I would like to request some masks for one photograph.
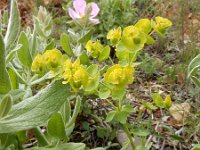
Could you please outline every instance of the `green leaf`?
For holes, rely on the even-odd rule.
[[[194,74],[196,70],[194,70],[195,68],[200,66],[200,54],[198,55],[194,58],[193,59],[190,63],[188,67],[188,76],[189,78],[192,74],[193,76],[193,72]]]
[[[34,16],[33,18],[35,26],[35,29],[37,33],[40,37],[45,38],[43,39],[47,38],[43,31],[42,30],[40,26],[40,24],[38,18],[37,18]]]
[[[48,122],[47,130],[50,135],[56,138],[60,139],[64,139],[66,138],[65,129],[64,122],[60,112],[56,112],[58,113],[53,114]]]
[[[193,76],[191,76],[191,78],[195,85],[199,88],[200,88],[200,81],[197,77]]]
[[[98,94],[101,99],[106,99],[110,96],[111,90],[106,86],[101,84],[99,87],[99,89]],[[106,83],[105,82],[105,84],[106,84]]]
[[[55,48],[55,43],[53,39],[48,45],[47,44],[44,50],[44,51],[49,50],[51,50]]]
[[[5,48],[3,39],[1,35],[0,36],[0,94],[5,94],[9,92],[11,88],[11,85],[8,73],[6,69],[5,60]]]
[[[4,39],[5,43],[5,48],[7,52],[8,50],[12,44],[13,44],[17,37],[19,33],[20,29],[20,20],[18,7],[17,2],[16,0],[12,0],[11,3],[10,14],[9,21],[6,34]]]
[[[126,90],[124,86],[122,86],[118,87],[120,86],[116,87],[118,86],[114,87],[112,91],[112,95],[113,99],[118,100],[124,99],[123,98],[126,92]]]
[[[30,52],[32,57],[35,57],[38,52],[37,47],[37,36],[35,26],[34,27],[33,33],[31,39],[31,43]]]
[[[74,96],[70,95],[69,86],[65,85],[64,86],[60,80],[59,80],[52,83],[44,89],[34,96],[23,100],[23,101],[13,106],[12,110],[9,112],[7,116],[1,119],[0,120],[0,124],[1,128],[0,129],[0,133],[5,133],[14,132],[18,131],[25,130],[39,126],[44,125],[52,114],[58,111],[65,101],[68,100]]]
[[[134,135],[139,136],[144,136],[145,137],[149,135],[150,133],[148,129],[140,128],[135,127],[135,129],[134,127],[131,131]]]
[[[61,45],[63,49],[69,56],[73,56],[74,55],[70,45],[69,36],[67,34],[63,33],[61,36],[61,40],[59,41],[61,41]]]
[[[6,56],[6,65],[10,63],[9,62],[15,57],[16,52],[20,49],[22,45],[18,45],[18,43],[15,48],[9,52]]]
[[[77,117],[80,111],[81,103],[81,98],[78,96],[76,99],[76,103],[73,114],[69,122],[67,123],[66,128],[70,127],[71,126],[75,123]]]
[[[127,118],[129,114],[130,113],[128,113],[124,111],[120,111],[116,113],[114,119],[115,120],[121,123],[121,124],[125,124],[127,122]]]
[[[13,69],[9,68],[7,70],[9,74],[10,80],[11,81],[12,89],[18,89],[18,79],[17,75]]]
[[[146,36],[147,42],[146,40],[147,44],[154,44],[155,42],[153,38],[151,36],[147,35]]]
[[[50,148],[40,147],[34,147],[26,150],[85,150],[86,146],[84,143],[64,143],[66,144],[62,144],[55,147]]]
[[[132,113],[135,112],[134,108],[130,105],[125,105],[122,107],[122,111],[124,111],[128,113]]]
[[[165,106],[163,98],[157,93],[155,93],[154,95],[153,93],[152,99],[153,97],[153,101],[157,107],[164,108],[165,108]]]
[[[98,69],[98,65],[94,64],[90,65],[87,69],[89,76],[88,82],[86,86],[84,88],[85,91],[90,91],[94,90],[98,87],[100,78],[100,73]]]
[[[66,101],[61,108],[61,111],[65,125],[70,119],[71,117],[71,108],[70,101]]]
[[[111,111],[107,114],[106,121],[107,122],[111,122],[114,118],[116,114],[116,111]]]
[[[105,59],[109,58],[110,54],[110,48],[111,47],[107,46],[106,47],[105,46],[99,56],[98,60],[101,62],[107,60]]]
[[[16,132],[16,134],[17,138],[20,143],[20,144],[24,144],[26,140],[26,131],[25,130],[23,131]]]
[[[90,30],[82,37],[77,41],[80,43],[84,43],[91,39],[93,33],[93,29]]]
[[[2,118],[6,116],[8,114],[12,107],[13,103],[12,97],[9,95],[5,95],[7,96],[4,96],[2,100],[0,102],[0,118]]]
[[[18,44],[20,44],[23,46],[17,51],[18,57],[23,66],[29,68],[31,67],[32,61],[31,55],[29,49],[29,42],[27,37],[25,33],[23,32],[21,32],[21,33],[18,40]]]
[[[80,62],[81,64],[89,66],[88,65],[90,64],[88,56],[86,53],[87,52],[82,52],[80,56],[79,55]]]

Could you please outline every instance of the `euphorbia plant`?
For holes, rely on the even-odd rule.
[[[35,70],[45,70],[44,68],[51,71],[52,73],[56,73],[56,78],[60,78],[63,80],[62,84],[69,84],[71,88],[75,95],[81,95],[80,96],[91,94],[96,95],[105,100],[112,106],[113,110],[108,113],[106,120],[108,122],[116,122],[122,125],[122,127],[127,135],[129,139],[132,149],[137,149],[132,138],[132,134],[130,131],[127,119],[130,114],[134,112],[133,107],[126,101],[127,87],[130,84],[134,81],[134,72],[135,62],[140,51],[144,48],[145,44],[153,44],[155,40],[150,36],[155,32],[162,34],[166,31],[167,27],[171,26],[171,22],[168,20],[161,17],[156,17],[156,23],[152,20],[146,19],[141,19],[134,25],[126,27],[122,30],[120,27],[112,30],[108,32],[107,38],[110,40],[111,46],[115,48],[118,63],[114,64],[115,63],[111,59],[107,60],[110,56],[110,45],[104,46],[98,41],[93,41],[89,40],[86,44],[87,55],[86,59],[91,56],[91,61],[87,64],[81,62],[84,62],[83,58],[79,57],[67,57],[66,54],[62,54],[56,49],[46,51],[43,55],[38,54],[33,62],[32,66],[32,70],[36,72]],[[44,61],[46,56],[49,56],[45,63],[39,64],[35,66],[36,63],[40,57],[44,57]],[[102,61],[108,62],[107,64],[110,64],[106,69],[102,66]],[[91,66],[90,63],[94,63]],[[108,61],[112,61],[110,63]]]
[[[81,107],[82,96],[95,95],[105,100],[111,105],[112,109],[107,115],[106,122],[115,122],[121,125],[128,137],[133,149],[136,149],[130,130],[127,119],[130,113],[134,112],[133,108],[126,99],[127,86],[134,81],[135,62],[140,51],[144,48],[145,44],[153,44],[155,40],[150,36],[155,32],[163,35],[167,28],[172,25],[170,21],[161,17],[156,17],[156,21],[145,19],[140,20],[134,25],[126,27],[122,29],[119,27],[110,31],[106,36],[110,41],[110,45],[103,45],[99,40],[88,40],[92,32],[90,32],[75,42],[85,44],[85,50],[81,48],[82,54],[71,49],[68,34],[62,34],[60,42],[64,53],[56,48],[54,41],[51,37],[52,22],[51,17],[45,9],[41,7],[37,17],[34,17],[34,30],[31,32],[21,32],[18,39],[19,27],[19,13],[16,0],[12,0],[11,7],[10,17],[7,30],[5,36],[0,36],[0,99],[0,140],[2,141],[12,133],[18,133],[11,136],[21,144],[23,140],[19,142],[20,135],[26,136],[23,130],[34,128],[35,134],[38,140],[39,146],[54,146],[60,142],[64,143],[69,141],[69,137],[74,128],[76,119]],[[98,22],[94,17],[98,14],[97,7],[93,3],[83,9],[90,12],[84,12],[85,17],[94,23]],[[49,135],[55,138],[52,143],[42,132],[40,126],[47,126],[47,130]],[[110,57],[110,51],[111,47],[115,49],[117,59],[113,61]],[[40,92],[33,96],[33,86],[40,83]],[[71,111],[70,100],[76,101],[73,113]],[[15,93],[23,89],[23,94],[18,98]],[[46,87],[44,83],[47,79],[52,83]],[[7,147],[11,143],[3,143],[3,148]],[[81,143],[81,148],[84,149],[85,145]],[[81,20],[83,14],[78,14]],[[62,148],[71,145],[67,143]],[[96,13],[93,12],[94,7],[96,7]],[[82,9],[76,12],[81,13]]]

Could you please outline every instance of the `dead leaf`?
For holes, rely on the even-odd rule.
[[[199,20],[197,19],[193,19],[192,22],[194,25],[197,24],[199,24]]]
[[[170,113],[175,120],[179,123],[184,123],[190,112],[190,109],[191,107],[189,103],[183,103],[179,104],[172,104],[172,105],[169,110]]]

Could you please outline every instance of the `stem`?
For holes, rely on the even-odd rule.
[[[118,109],[117,108],[110,100],[106,99],[105,99],[114,109]]]
[[[111,57],[109,55],[109,59],[111,62],[113,66],[114,64],[114,63]]]
[[[40,145],[43,146],[49,145],[49,143],[45,136],[41,130],[40,127],[37,127],[34,129],[35,135],[37,138]]]
[[[135,144],[133,140],[130,132],[127,126],[127,124],[123,124],[123,127],[126,134],[130,142],[132,149],[133,150],[137,149],[136,148]]]

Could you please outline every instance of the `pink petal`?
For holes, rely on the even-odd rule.
[[[70,7],[68,10],[69,14],[69,16],[73,19],[81,18],[80,17],[80,15],[72,9]]]
[[[91,9],[91,13],[89,14],[93,17],[96,17],[98,14],[100,10],[97,4],[93,2],[92,2],[87,5],[90,5]]]
[[[92,17],[90,17],[89,20],[94,24],[99,24],[100,23],[99,19],[96,19]]]
[[[73,5],[75,9],[75,11],[81,15],[85,15],[86,5],[86,1],[84,0],[74,0],[73,3]]]

